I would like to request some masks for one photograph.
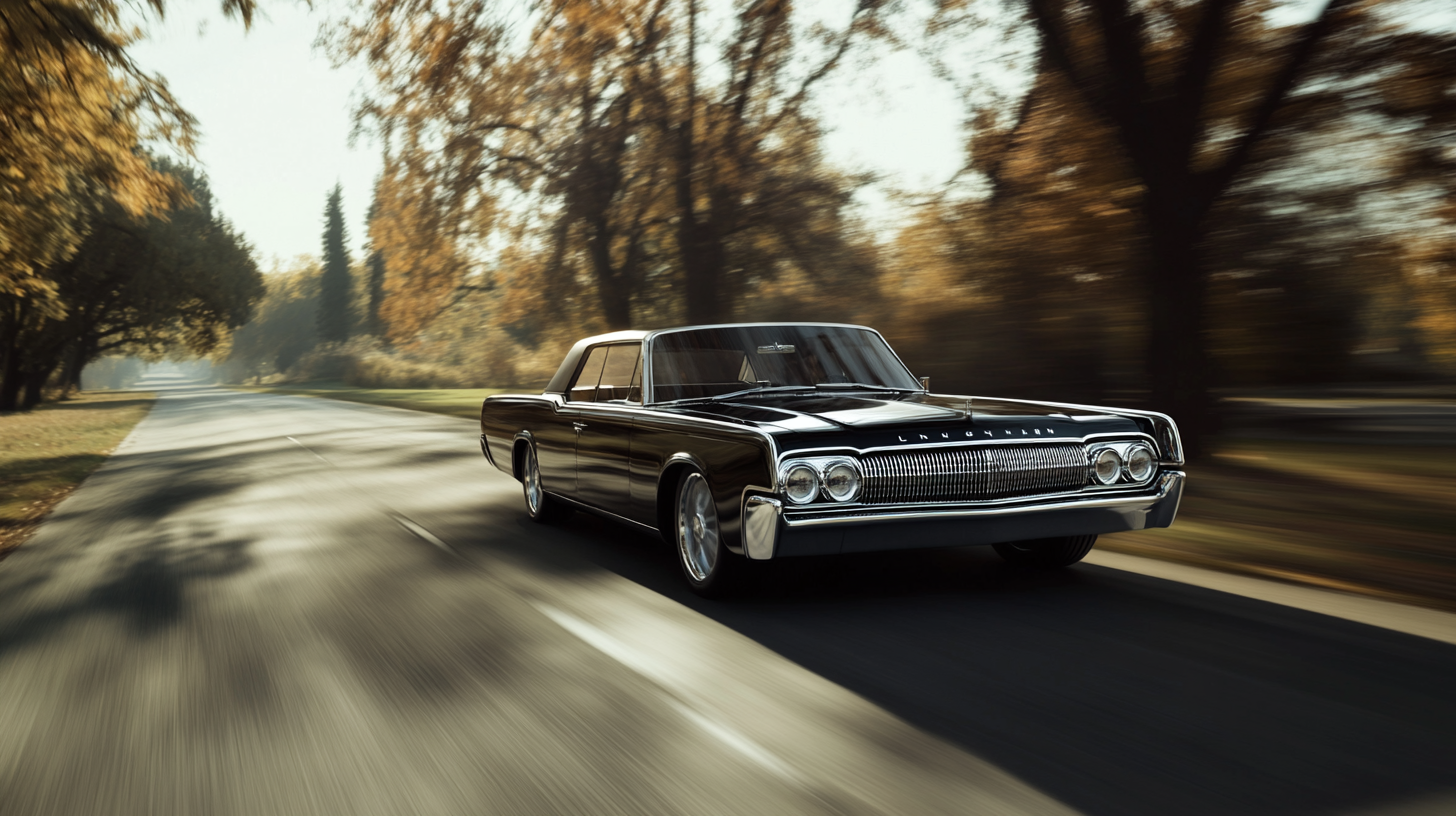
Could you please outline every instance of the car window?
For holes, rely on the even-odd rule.
[[[777,324],[701,328],[664,333],[652,345],[653,401],[700,398],[735,393],[762,383],[772,387],[817,387],[838,384],[917,390],[919,386],[881,337],[870,330],[854,327]]]
[[[640,392],[635,398],[631,394],[641,354],[640,343],[610,345],[598,387],[597,400],[602,401],[617,399],[636,399],[640,401]]]
[[[595,401],[598,383],[601,377],[610,346],[599,346],[591,350],[582,368],[568,393],[568,399],[574,401]]]

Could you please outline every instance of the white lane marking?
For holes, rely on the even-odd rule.
[[[404,516],[395,514],[391,516],[395,521],[407,530],[423,540],[434,545],[443,550],[452,554],[456,554],[452,547],[423,527]]]
[[[706,717],[678,700],[669,698],[669,703],[684,717],[710,735],[716,738],[760,766],[787,781],[802,784],[802,778],[778,757],[745,736]]]
[[[287,436],[286,438],[313,455],[321,461],[327,463],[327,460],[312,449],[303,443],[291,436]]]
[[[591,624],[548,605],[532,601],[533,607],[575,636],[640,674],[671,690],[671,672],[660,666],[656,660],[639,652]],[[802,777],[779,757],[741,733],[698,712],[674,696],[664,695],[669,705],[691,723],[754,763],[787,781],[804,784]]]
[[[453,555],[459,555],[456,551],[444,541],[420,525],[408,518],[397,513],[390,513],[390,517],[395,520],[398,524],[421,539]],[[285,437],[329,465],[327,460],[303,443],[291,436]]]

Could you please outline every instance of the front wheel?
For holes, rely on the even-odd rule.
[[[1089,553],[1097,539],[1097,535],[1081,535],[993,544],[997,553],[1008,563],[1043,569],[1053,569],[1065,567],[1080,561]]]
[[[676,497],[674,517],[674,530],[680,565],[689,584],[695,592],[706,597],[722,597],[733,589],[735,574],[741,566],[723,544],[714,499],[705,477],[698,471],[688,471],[680,480]]]

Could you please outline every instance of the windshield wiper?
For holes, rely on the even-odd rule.
[[[783,385],[779,386],[758,386],[751,388],[705,398],[713,401],[726,399],[740,396],[791,391],[813,390],[815,386],[801,385]]]
[[[912,389],[880,385],[874,385],[859,383],[817,383],[813,388],[825,390],[870,390],[883,391],[906,392],[917,391],[920,389]]]
[[[736,397],[788,391],[797,391],[814,390],[815,386],[805,385],[784,385],[782,386],[760,386],[707,397],[687,398],[671,401],[672,404],[687,404],[703,402],[714,402]]]

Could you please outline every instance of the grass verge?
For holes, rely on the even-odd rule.
[[[333,382],[317,382],[283,386],[227,386],[233,389],[256,392],[310,396],[403,408],[475,419],[479,418],[482,400],[489,395],[522,390],[498,388],[454,389],[379,389],[359,388]]]
[[[1189,481],[1175,525],[1170,529],[1104,536],[1097,545],[1106,549],[1456,611],[1456,458],[1451,449],[1266,440],[1229,445],[1210,461],[1189,468]]]
[[[144,392],[92,392],[64,402],[44,405],[32,412],[0,414],[0,524],[0,559],[23,543],[53,507],[95,470],[150,409],[156,395]]]

